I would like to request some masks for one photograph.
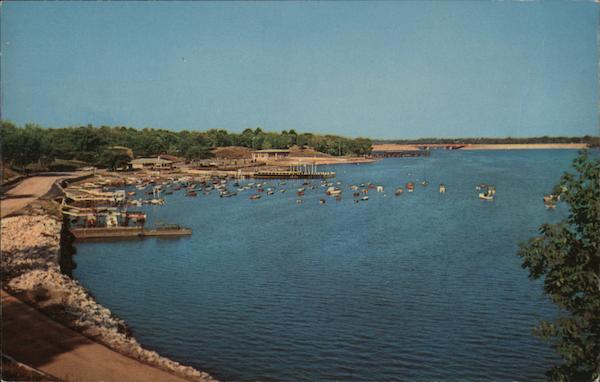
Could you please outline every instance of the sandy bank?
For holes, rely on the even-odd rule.
[[[540,149],[584,149],[588,147],[588,144],[572,143],[551,143],[547,144],[470,144],[465,146],[462,150],[507,150]]]
[[[459,148],[461,150],[496,150],[541,149],[583,149],[588,147],[588,144],[576,143],[545,143],[541,144],[466,144]],[[417,145],[407,144],[383,144],[373,145],[373,151],[403,151],[418,150],[420,146],[426,145],[432,147],[443,147],[443,144],[427,144],[422,144]]]
[[[179,377],[191,381],[214,381],[209,375],[160,356],[156,352],[143,349],[137,341],[128,334],[126,324],[96,302],[78,282],[62,274],[58,263],[61,223],[46,215],[29,216],[25,215],[1,219],[1,244],[2,288],[56,320],[117,352],[112,352],[103,346],[84,343],[87,338],[74,340],[75,336],[67,333],[68,343],[54,343],[62,338],[50,336],[58,329],[50,323],[30,322],[30,326],[38,328],[39,335],[32,338],[41,342],[40,349],[58,346],[64,352],[41,366],[35,365],[43,371],[45,366],[51,369],[50,373],[58,377],[56,370],[65,370],[66,376],[82,375],[87,380],[113,380],[119,372],[124,373],[125,378],[119,380],[175,380]],[[14,345],[20,343],[19,336],[27,336],[27,331],[12,330],[5,333],[5,325],[15,324],[15,320],[10,320],[9,311],[3,294],[3,338]],[[94,350],[103,362],[84,362],[84,376],[76,360],[94,360]],[[124,369],[107,367],[104,362],[114,362],[118,365],[127,365]],[[34,320],[36,312],[20,310],[30,320]],[[84,344],[70,350],[69,345],[80,342]],[[40,350],[36,347],[23,354],[34,353]],[[3,344],[3,350],[10,354],[10,350]],[[73,355],[74,350],[84,353]],[[56,366],[57,361],[64,364]],[[16,341],[8,341],[9,337]]]

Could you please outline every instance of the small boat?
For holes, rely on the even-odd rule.
[[[429,183],[427,180],[423,180],[421,183],[422,186],[426,187]]]
[[[130,191],[132,192],[128,192],[127,195],[128,196],[132,196],[136,195],[136,192],[134,191]]]
[[[444,184],[440,184],[439,187],[439,193],[444,193],[446,192],[446,188]]]
[[[197,195],[197,194],[195,190],[190,190],[189,192],[188,190],[185,196],[188,197],[196,197]]]
[[[342,190],[338,188],[334,187],[329,187],[326,191],[326,195],[331,196],[336,196],[341,194]]]
[[[261,195],[257,194],[254,194],[250,196],[251,201],[252,200],[256,200],[261,198]]]
[[[305,195],[304,191],[298,191],[297,194],[299,196],[304,196]]]
[[[484,193],[479,193],[479,198],[485,200],[492,200],[494,199],[494,195],[490,193],[489,194],[489,190]]]
[[[548,209],[552,209],[556,208],[556,203],[559,199],[559,196],[558,196],[551,194],[552,195],[547,195],[543,197],[543,201],[546,208]]]
[[[302,204],[303,202],[303,200],[301,199],[297,199],[296,202],[296,204]]]
[[[370,198],[367,196],[363,196],[361,199],[361,200],[366,201]]]
[[[281,189],[280,192],[280,193],[284,193],[287,191],[285,189]]]
[[[376,190],[378,193],[384,192],[384,187],[382,186],[378,186],[377,185]]]
[[[406,187],[408,191],[409,192],[413,192],[414,190],[414,183],[410,182],[409,181],[406,185]]]
[[[397,196],[400,196],[404,191],[405,190],[401,187],[398,187],[395,192],[396,197]]]
[[[267,195],[272,195],[275,193],[273,192],[275,191],[271,190],[267,192]]]
[[[324,199],[320,199],[319,202],[319,204],[325,204],[326,202],[326,200]]]
[[[354,192],[353,195],[353,197],[360,197],[360,192]]]

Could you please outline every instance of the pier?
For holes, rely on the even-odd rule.
[[[169,226],[152,229],[146,229],[142,227],[118,227],[82,228],[74,228],[70,229],[71,235],[72,233],[76,240],[95,239],[128,238],[159,237],[170,237],[189,236],[193,233],[191,229],[178,226]]]
[[[253,177],[259,179],[300,179],[304,178],[319,179],[323,179],[332,178],[336,176],[335,172],[311,172],[307,171],[285,170],[274,170],[272,171],[259,171],[254,173]]]
[[[290,166],[287,170],[266,170],[254,172],[253,177],[260,179],[302,179],[300,178],[321,179],[334,178],[336,174],[335,172],[318,171],[318,167],[315,163],[309,164],[300,164]]]

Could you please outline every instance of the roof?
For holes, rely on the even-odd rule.
[[[163,154],[159,155],[159,158],[174,162],[182,161],[182,159],[176,156],[166,154]]]
[[[290,153],[290,150],[286,149],[265,149],[263,150],[257,150],[253,152],[255,153]]]
[[[168,164],[173,163],[172,161],[160,158],[138,158],[131,161],[131,164]]]

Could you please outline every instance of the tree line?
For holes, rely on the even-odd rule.
[[[111,127],[107,126],[95,127],[91,125],[60,128],[45,128],[35,124],[27,124],[21,127],[7,121],[2,121],[0,131],[2,160],[6,163],[19,167],[41,165],[47,165],[58,160],[76,160],[104,167],[112,167],[115,162],[124,161],[127,150],[114,150],[119,147],[130,149],[136,157],[153,156],[164,154],[174,155],[190,160],[207,158],[211,156],[211,149],[218,147],[241,146],[257,150],[274,148],[283,149],[295,146],[309,146],[318,151],[336,156],[345,155],[354,155],[361,156],[370,154],[372,141],[366,138],[349,138],[333,135],[323,135],[308,133],[297,133],[294,129],[279,132],[265,132],[259,127],[253,129],[249,128],[240,133],[232,133],[222,129],[213,129],[205,131],[189,131],[185,130],[177,132],[161,129],[138,129],[122,126]]]

